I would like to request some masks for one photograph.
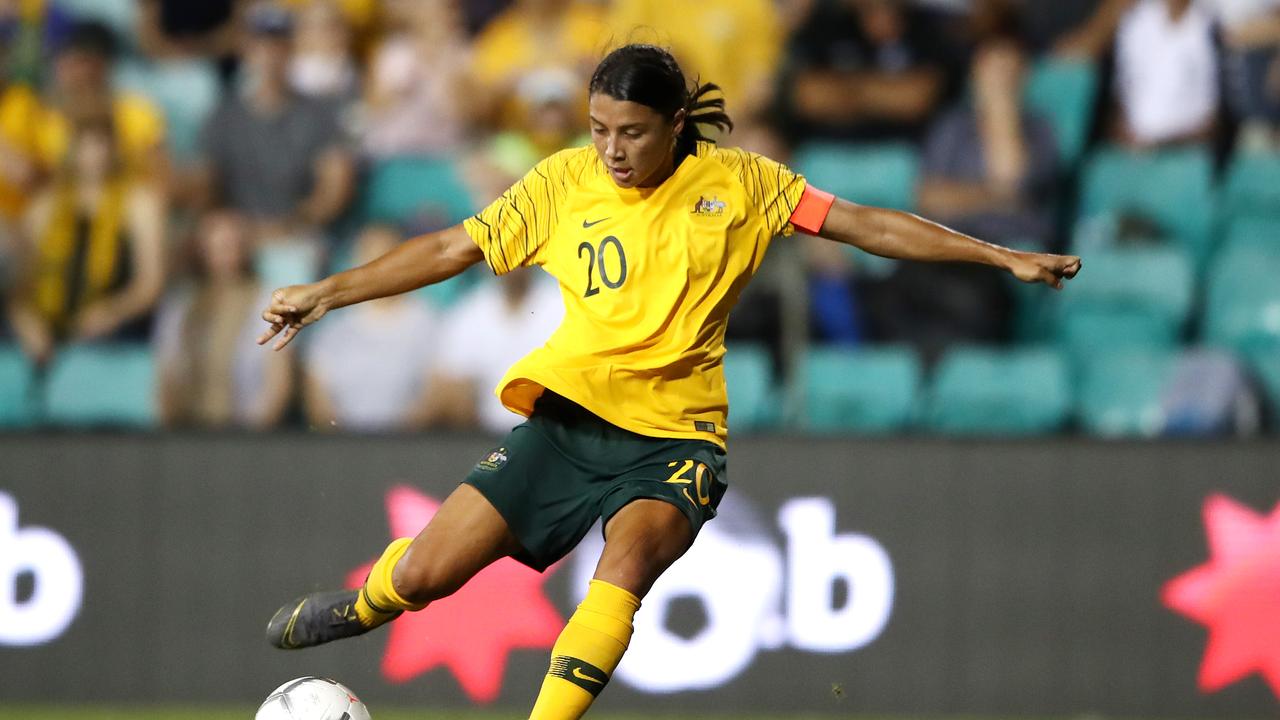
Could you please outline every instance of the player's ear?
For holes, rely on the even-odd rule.
[[[686,110],[682,108],[674,114],[672,129],[674,137],[679,138],[683,130],[686,117]]]

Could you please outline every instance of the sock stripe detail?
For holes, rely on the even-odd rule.
[[[388,609],[380,606],[372,601],[367,591],[367,587],[361,587],[361,596],[364,602],[373,610],[380,613],[389,615],[398,613],[399,609]]]
[[[580,659],[563,655],[553,657],[547,674],[552,677],[563,679],[585,690],[594,697],[598,695],[608,682],[610,678],[609,674],[597,667]]]

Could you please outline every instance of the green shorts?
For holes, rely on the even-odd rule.
[[[619,510],[634,499],[657,499],[673,504],[686,516],[696,536],[703,523],[713,517],[727,487],[725,482],[726,452],[709,441],[646,437],[612,425],[565,398],[548,391],[539,398],[529,420],[513,429],[501,445],[482,457],[464,481],[480,491],[502,515],[525,550],[515,559],[541,572],[567,554],[580,542],[597,518],[606,522]]]

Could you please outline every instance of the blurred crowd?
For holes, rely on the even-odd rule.
[[[1078,185],[1089,152],[1101,149],[1142,158],[1190,150],[1208,156],[1215,177],[1240,158],[1280,153],[1280,0],[388,0],[0,0],[0,284],[4,297],[3,342],[19,349],[33,369],[34,389],[63,351],[97,344],[145,346],[153,363],[158,417],[168,427],[267,427],[285,423],[358,430],[448,427],[503,432],[516,421],[488,394],[508,364],[551,334],[562,312],[558,291],[541,273],[524,270],[498,280],[478,269],[439,287],[329,315],[297,348],[273,354],[254,345],[267,292],[372,259],[408,236],[453,224],[488,202],[550,152],[587,142],[584,92],[590,72],[609,47],[648,41],[670,47],[690,76],[720,85],[737,127],[722,141],[793,163],[823,187],[821,168],[845,149],[884,151],[838,167],[837,176],[872,186],[867,203],[896,180],[870,161],[901,150],[909,157],[906,196],[885,200],[985,239],[1044,252],[1076,250],[1098,223],[1077,223]],[[1040,341],[1053,318],[999,274],[973,267],[890,264],[804,238],[796,244],[804,282],[754,286],[731,322],[730,341],[767,348],[771,372],[793,368],[786,325],[803,324],[802,342],[824,347],[903,346],[931,369],[954,347]],[[1029,93],[1030,73],[1045,67],[1083,70],[1087,102],[1055,92]],[[1127,211],[1102,218],[1119,239],[1160,233],[1159,218]],[[1175,329],[1177,343],[1195,340],[1196,322],[1183,317]],[[796,292],[804,297],[801,319],[780,310]],[[1223,414],[1234,427],[1242,413],[1234,402]]]

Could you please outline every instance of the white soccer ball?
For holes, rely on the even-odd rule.
[[[345,686],[331,679],[307,676],[286,682],[271,693],[256,712],[255,720],[370,720],[370,716],[364,704]]]

